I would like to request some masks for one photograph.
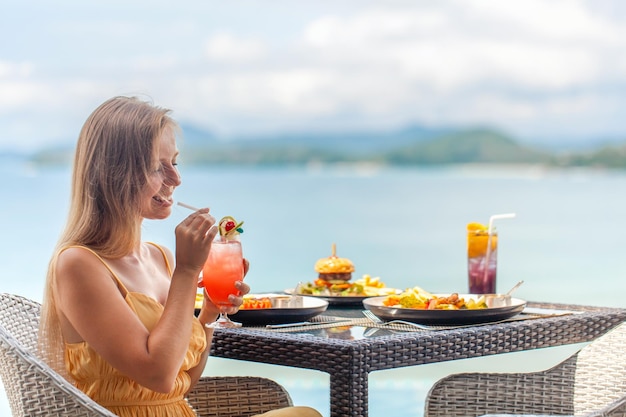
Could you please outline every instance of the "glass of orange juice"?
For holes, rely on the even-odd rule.
[[[203,268],[203,285],[210,299],[220,310],[220,315],[217,321],[207,325],[207,327],[224,328],[241,327],[240,323],[233,322],[226,313],[227,309],[233,306],[228,299],[230,294],[240,295],[234,284],[244,279],[244,268],[241,242],[239,240],[239,233],[243,231],[240,224],[230,217],[224,217],[219,224],[220,233],[212,243],[208,257]]]

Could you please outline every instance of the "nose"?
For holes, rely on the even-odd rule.
[[[171,166],[167,168],[164,179],[164,184],[168,186],[172,186],[176,187],[180,185],[182,182],[181,177],[176,167],[175,166]]]

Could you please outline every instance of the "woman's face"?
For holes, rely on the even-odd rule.
[[[178,151],[174,133],[171,128],[166,128],[157,140],[157,158],[153,163],[152,171],[150,172],[146,186],[142,206],[142,217],[149,219],[162,219],[166,218],[170,215],[173,202],[172,194],[175,188],[181,184],[181,179],[177,169],[177,163]]]

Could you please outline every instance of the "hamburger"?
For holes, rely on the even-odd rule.
[[[349,259],[336,256],[336,246],[333,242],[332,247],[332,253],[330,257],[322,258],[315,263],[315,270],[318,274],[318,282],[321,281],[328,286],[344,284],[351,280],[352,274],[355,270],[354,264]]]

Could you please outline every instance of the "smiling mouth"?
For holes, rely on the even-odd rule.
[[[167,197],[156,195],[152,197],[155,201],[161,204],[172,204],[173,202],[173,201],[172,197]]]

